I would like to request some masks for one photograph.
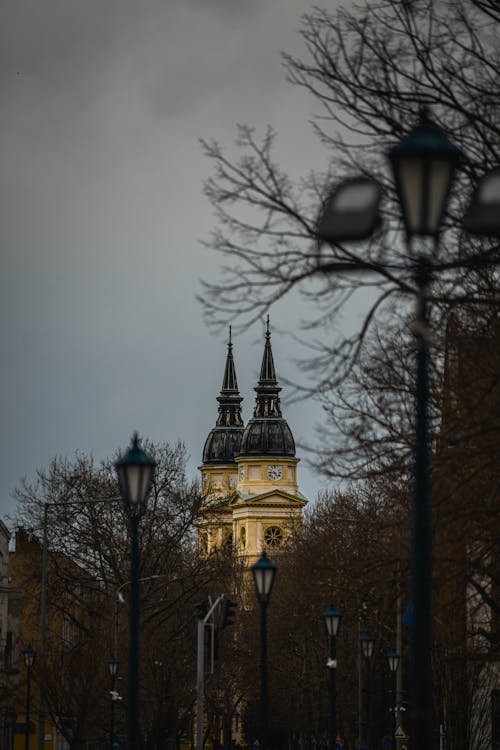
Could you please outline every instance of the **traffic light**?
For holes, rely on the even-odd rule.
[[[197,619],[202,620],[204,619],[208,611],[208,606],[206,601],[201,601],[195,605],[195,615]]]
[[[224,597],[223,604],[223,608],[222,627],[224,628],[233,624],[234,623],[235,611],[237,607],[237,603],[233,601],[226,597]]]

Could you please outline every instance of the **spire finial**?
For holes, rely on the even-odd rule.
[[[269,314],[267,314],[266,327],[266,337],[269,337],[270,335],[270,318]]]
[[[229,325],[229,338],[228,347],[231,351],[232,347],[232,327],[233,326]]]

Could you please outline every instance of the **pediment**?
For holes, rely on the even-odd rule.
[[[228,506],[232,508],[239,507],[285,507],[302,508],[307,504],[307,500],[301,495],[294,495],[283,490],[277,489],[273,489],[262,493],[256,494],[252,494],[242,493],[236,490],[229,496]]]

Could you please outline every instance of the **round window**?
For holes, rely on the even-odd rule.
[[[283,541],[283,532],[281,528],[277,526],[270,526],[265,530],[264,537],[266,545],[270,547],[277,547],[281,545]]]

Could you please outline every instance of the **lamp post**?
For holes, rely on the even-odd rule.
[[[111,679],[111,689],[110,694],[111,698],[110,709],[110,742],[109,742],[111,750],[113,749],[115,730],[115,705],[116,681],[119,665],[119,661],[115,656],[111,656],[107,661],[108,666]]]
[[[397,745],[396,732],[398,717],[397,694],[397,673],[400,661],[400,656],[394,648],[387,653],[387,662],[390,670],[393,675],[394,679],[393,683],[394,687],[394,716],[393,729],[392,733],[394,738],[394,750],[396,750]]]
[[[29,750],[30,724],[30,714],[31,692],[31,673],[35,662],[36,652],[30,643],[22,650],[26,671],[26,700],[25,723],[25,733],[24,746],[25,750]]]
[[[374,639],[370,632],[366,631],[361,634],[360,639],[362,662],[364,662],[365,693],[366,697],[365,703],[364,720],[362,723],[364,729],[363,734],[363,745],[368,749],[371,745],[371,734],[370,730],[371,718],[370,714],[371,708],[371,694],[370,671],[370,661],[373,653]]]
[[[451,142],[444,131],[430,119],[428,108],[423,106],[419,123],[388,151],[403,219],[410,260],[408,266],[401,268],[354,259],[320,262],[317,269],[323,272],[402,272],[404,283],[410,270],[416,287],[417,310],[414,328],[416,341],[414,488],[412,509],[411,590],[414,614],[411,636],[410,711],[412,744],[415,750],[429,750],[434,746],[432,733],[431,610],[432,542],[430,505],[429,390],[429,322],[427,298],[435,267],[439,268],[438,253],[442,224],[455,172],[461,157],[461,150]],[[317,226],[317,235],[322,242],[338,243],[368,238],[380,223],[378,208],[381,198],[380,186],[373,179],[364,177],[345,181],[332,192],[323,207]],[[495,168],[483,176],[479,182],[463,221],[464,228],[472,234],[500,237],[500,168]],[[474,257],[452,263],[441,263],[442,269],[467,268],[477,262],[478,266],[493,265],[496,261],[479,253]],[[426,238],[432,242],[432,251],[413,252],[414,237]]]
[[[329,746],[330,750],[335,750],[337,735],[336,698],[336,669],[337,665],[336,658],[336,639],[342,615],[332,604],[322,614],[324,620],[329,642],[329,657],[327,662],[327,666],[329,670],[330,709],[329,720]]]
[[[127,750],[138,750],[139,742],[139,693],[138,689],[139,671],[139,540],[138,535],[139,523],[146,510],[147,500],[154,476],[155,462],[140,448],[138,436],[136,432],[132,439],[132,443],[126,454],[117,461],[115,465],[122,498],[129,522],[130,536],[130,556],[131,560],[130,577],[129,627],[128,699],[127,714]]]
[[[411,631],[411,686],[412,736],[415,748],[422,750],[433,747],[432,723],[432,686],[431,663],[432,634],[431,603],[432,552],[429,426],[428,408],[429,402],[429,324],[427,296],[432,280],[431,257],[421,252],[416,255],[414,277],[417,287],[417,310],[415,330],[417,340],[415,394],[415,440],[414,493],[412,511],[411,586],[414,609],[414,622]],[[411,256],[413,236],[430,237],[433,243],[433,255],[437,258],[442,221],[448,200],[455,171],[461,156],[461,150],[450,141],[444,131],[430,121],[427,108],[423,108],[420,122],[409,133],[390,149],[388,155],[391,162],[406,232],[408,249]]]
[[[267,553],[264,549],[259,560],[251,566],[256,594],[260,608],[260,640],[261,644],[260,663],[260,750],[267,750],[268,736],[268,690],[267,667],[267,609],[274,582],[277,566],[267,557]]]

